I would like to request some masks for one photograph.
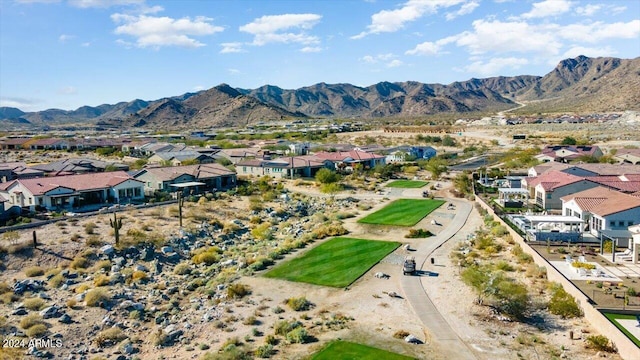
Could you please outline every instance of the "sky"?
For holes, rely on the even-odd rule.
[[[85,105],[94,106],[138,99],[153,100],[203,90],[225,83],[237,88],[252,89],[268,84],[287,89],[294,89],[319,83],[347,83],[365,87],[383,81],[413,81],[448,84],[457,81],[495,76],[544,75],[552,70],[560,60],[577,56],[633,58],[640,56],[640,0],[411,0],[181,0],[165,1],[143,0],[0,0],[0,106],[16,107],[24,111],[37,111],[52,108],[72,110]]]

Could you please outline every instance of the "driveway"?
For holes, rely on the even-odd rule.
[[[402,276],[401,283],[405,297],[430,334],[430,340],[439,346],[445,359],[467,360],[476,359],[474,354],[455,332],[436,308],[423,287],[420,276]],[[435,236],[429,239],[428,243],[421,244],[412,255],[415,256],[419,269],[423,269],[426,262],[430,262],[431,254],[444,243],[455,235],[464,225],[472,209],[472,204],[466,201],[446,199],[457,206],[455,216],[448,227]]]

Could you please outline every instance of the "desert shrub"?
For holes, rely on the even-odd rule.
[[[40,337],[44,336],[47,332],[47,326],[44,324],[36,324],[26,329],[25,334],[29,337],[31,338]]]
[[[16,301],[20,298],[19,296],[12,292],[8,292],[1,295],[0,296],[0,302],[1,302],[5,304],[10,304]]]
[[[614,347],[610,344],[610,340],[606,336],[602,335],[591,335],[586,338],[587,347],[600,351],[613,352],[615,351]]]
[[[184,262],[183,262],[176,265],[173,272],[177,275],[185,275],[190,273],[191,271],[191,269],[188,263]]]
[[[259,323],[255,316],[249,316],[243,320],[243,324],[245,325],[249,325],[249,326],[253,325],[257,325]]]
[[[627,295],[630,296],[637,296],[637,292],[634,287],[629,287],[626,292]]]
[[[274,262],[271,258],[263,257],[258,257],[254,262],[250,264],[249,268],[254,271],[260,271],[265,269],[269,266],[274,264]]]
[[[37,266],[33,266],[26,269],[25,270],[25,275],[29,277],[35,277],[44,275],[45,272],[44,271],[41,267]]]
[[[226,293],[228,298],[233,298],[238,299],[250,294],[251,292],[249,286],[243,284],[237,283],[236,283],[228,285]]]
[[[284,312],[285,310],[279,306],[277,306],[272,310],[275,314],[279,314]]]
[[[94,265],[94,268],[97,270],[111,271],[112,264],[110,260],[102,260],[98,262]]]
[[[33,326],[40,324],[46,324],[42,318],[39,314],[28,314],[20,320],[19,326],[23,329],[28,329],[32,327]]]
[[[274,335],[270,334],[265,337],[265,343],[268,344],[272,345],[276,345],[278,344],[278,340]]]
[[[87,292],[84,299],[87,306],[96,307],[101,305],[101,304],[110,300],[110,297],[107,291],[101,288],[95,288],[97,289],[92,289]]]
[[[433,236],[432,232],[426,229],[410,229],[408,234],[404,236],[406,237],[404,238],[424,238],[428,237]]]
[[[576,268],[583,268],[587,270],[591,270],[596,268],[597,267],[593,264],[592,264],[581,262],[576,261],[571,263],[571,265]]]
[[[110,277],[106,275],[103,274],[97,275],[94,280],[94,285],[99,287],[101,286],[105,286],[109,285],[110,281]]]
[[[549,311],[553,314],[561,316],[563,318],[573,318],[582,316],[582,311],[578,305],[574,297],[567,293],[561,285],[556,283],[552,283],[551,288],[551,298],[548,305]]]
[[[80,234],[76,233],[75,233],[70,237],[71,241],[77,241],[83,237]]]
[[[85,292],[86,291],[90,289],[90,287],[89,285],[85,283],[86,284],[81,284],[74,289],[75,293],[80,294]]]
[[[333,223],[331,224],[324,224],[320,225],[313,230],[311,234],[314,239],[322,239],[327,237],[344,235],[350,232],[340,223]]]
[[[213,246],[211,247],[201,248],[194,251],[193,253],[192,260],[195,264],[199,264],[203,263],[207,265],[213,264],[219,261],[220,258],[218,254],[222,251],[217,247]]]
[[[103,242],[102,241],[99,236],[94,234],[87,237],[86,241],[85,239],[85,244],[88,246],[97,246],[102,245]]]
[[[499,261],[495,264],[495,268],[498,270],[506,271],[509,272],[514,271],[514,269],[512,265],[505,261]]]
[[[6,281],[0,281],[0,294],[4,294],[10,292],[12,292],[12,287],[7,284]]]
[[[496,225],[492,227],[491,232],[492,235],[498,237],[504,236],[508,234],[509,233],[506,227],[502,225]]]
[[[397,330],[393,335],[394,338],[399,339],[403,339],[407,337],[410,333],[406,331],[402,330]]]
[[[137,282],[143,282],[147,280],[148,278],[148,276],[146,272],[138,270],[137,270],[132,273],[132,281]]]
[[[286,303],[292,310],[297,311],[305,311],[309,309],[311,307],[312,303],[308,301],[305,297],[300,297],[296,298],[290,298],[286,299]]]
[[[89,223],[84,224],[85,233],[89,235],[92,235],[97,227],[97,225],[96,224],[92,222],[87,222]]]
[[[296,343],[303,344],[308,342],[310,337],[309,336],[306,330],[302,327],[297,327],[286,334],[286,340],[291,343]]]
[[[144,318],[144,311],[136,310],[134,310],[129,313],[129,319],[136,320],[143,320]]]
[[[60,286],[64,280],[64,276],[61,274],[57,274],[49,279],[48,283],[52,288],[56,288],[60,287]]]
[[[292,321],[283,320],[276,322],[274,326],[274,331],[276,335],[280,335],[285,336],[290,332],[295,329],[301,327],[302,325],[301,323],[297,321]]]
[[[42,309],[45,303],[43,299],[35,297],[36,298],[31,298],[23,300],[23,304],[27,309],[37,311]]]
[[[168,336],[162,329],[158,329],[157,331],[153,333],[151,337],[151,341],[154,346],[162,346],[168,342],[169,341],[169,337]]]
[[[121,329],[117,327],[113,327],[102,331],[97,334],[95,340],[96,344],[100,347],[111,346],[116,344],[128,338]]]
[[[71,262],[69,266],[71,269],[84,269],[88,268],[89,264],[89,260],[88,260],[84,257],[80,256],[75,258],[71,261]]]
[[[276,353],[275,352],[272,344],[265,344],[260,346],[256,349],[254,353],[256,357],[261,358],[269,358]]]
[[[251,230],[251,234],[256,238],[259,240],[271,240],[273,237],[273,233],[271,229],[271,224],[269,223],[263,223],[256,226]]]
[[[76,300],[73,298],[69,299],[65,303],[68,308],[74,308],[77,304],[77,300]]]
[[[328,184],[324,184],[320,187],[320,191],[324,193],[332,194],[335,193],[342,191],[344,189],[342,185],[338,183],[330,183]]]

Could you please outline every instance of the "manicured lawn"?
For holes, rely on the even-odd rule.
[[[611,321],[628,337],[636,344],[636,346],[640,347],[640,339],[638,339],[634,336],[623,326],[615,320],[621,319],[630,320],[634,320],[634,325],[637,325],[636,319],[636,315],[629,315],[610,313],[603,312],[604,315]]]
[[[391,203],[385,207],[359,220],[359,223],[403,226],[413,226],[430,213],[446,202],[442,200],[420,199],[400,199]]]
[[[400,244],[396,242],[378,241],[342,237],[338,237],[329,240],[319,245],[300,256],[282,263],[266,273],[265,277],[280,278],[292,281],[302,282],[335,287],[346,287],[352,283],[388,254],[397,248]]]
[[[334,341],[325,346],[322,350],[311,357],[311,360],[352,360],[356,359],[361,360],[412,360],[414,358],[363,345],[344,341]]]
[[[420,188],[428,184],[429,183],[425,181],[405,180],[395,180],[397,181],[393,181],[386,185],[387,187],[398,188]]]

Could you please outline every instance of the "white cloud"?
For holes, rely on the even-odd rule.
[[[71,39],[75,38],[75,35],[61,34],[58,38],[59,42],[65,43],[66,42]]]
[[[228,68],[230,69],[227,69],[228,73],[232,75],[237,75],[241,74],[241,71],[237,69],[232,68]]]
[[[45,4],[54,3],[58,3],[61,1],[59,0],[14,0],[16,3],[21,4],[26,4],[41,3]]]
[[[627,10],[627,7],[625,6],[614,6],[610,7],[612,14],[616,15],[623,12]]]
[[[244,52],[246,51],[242,48],[243,44],[239,42],[232,42],[228,43],[222,43],[219,45],[223,47],[222,48],[219,53],[239,53]]]
[[[454,42],[459,38],[456,35],[441,39],[435,42],[424,42],[418,45],[413,49],[409,50],[404,53],[407,55],[427,55],[425,56],[444,54],[448,52],[442,51],[442,47],[447,44]]]
[[[402,66],[404,64],[401,60],[395,59],[385,65],[388,67],[391,68]]]
[[[545,0],[541,2],[534,3],[532,9],[527,13],[520,15],[524,18],[540,18],[557,16],[567,12],[572,8],[573,2],[566,0]]]
[[[576,8],[576,14],[581,16],[585,16],[588,17],[593,15],[599,11],[601,8],[602,10],[602,5],[598,4],[587,4],[587,5],[579,7]]]
[[[148,47],[159,48],[165,46],[175,46],[193,48],[204,46],[206,45],[194,39],[193,36],[201,36],[214,34],[225,29],[211,24],[212,19],[200,16],[193,19],[186,17],[179,19],[175,19],[168,17],[159,17],[143,15],[130,15],[117,13],[110,16],[112,20],[119,25],[114,32],[117,34],[129,35],[136,38],[136,46],[143,48]]]
[[[92,42],[83,42],[81,45],[81,46],[86,47],[87,47],[91,46]]]
[[[455,38],[458,46],[466,47],[471,54],[480,54],[492,52],[501,53],[515,52],[528,53],[538,53],[544,55],[554,55],[560,52],[562,44],[557,38],[558,27],[555,25],[532,25],[522,21],[512,21],[504,22],[497,20],[490,21],[482,20],[477,20],[473,22],[474,31],[466,31],[449,39]]]
[[[359,34],[351,37],[353,39],[359,39],[371,34],[376,34],[388,32],[395,32],[404,28],[405,24],[411,22],[415,21],[428,14],[435,14],[439,8],[446,8],[457,5],[464,2],[466,0],[409,0],[399,8],[394,10],[383,10],[371,16],[371,24],[367,26],[367,29]]]
[[[316,47],[308,46],[303,48],[299,50],[304,53],[314,53],[321,52],[323,49],[320,47]]]
[[[402,61],[397,59],[398,57],[397,55],[390,53],[383,54],[371,55],[366,55],[359,59],[366,64],[381,64],[389,68],[396,67],[400,66],[404,64]]]
[[[476,61],[465,67],[464,68],[465,71],[485,77],[498,75],[502,73],[503,69],[507,68],[514,69],[519,69],[520,67],[529,63],[527,59],[523,58],[517,58],[513,57],[503,58],[499,57],[497,58],[493,58],[486,62],[480,61]]]
[[[201,85],[197,85],[192,89],[197,92],[205,89],[205,86]]]
[[[140,5],[144,4],[145,0],[68,0],[68,3],[72,6],[80,8],[107,8],[112,6],[121,5]]]
[[[306,45],[317,44],[321,41],[315,36],[309,35],[305,31],[311,29],[322,19],[322,15],[306,13],[308,14],[288,14],[263,16],[256,19],[252,22],[241,26],[239,30],[253,35],[254,37],[252,44],[258,46],[262,46],[271,43],[298,43]]]
[[[640,37],[640,20],[633,20],[624,24],[623,22],[611,23],[596,22],[585,24],[572,24],[562,27],[559,36],[565,39],[573,41],[578,41],[590,43],[595,43],[614,38],[631,39]]]
[[[66,95],[72,95],[77,94],[77,90],[75,87],[71,86],[65,86],[65,87],[58,89],[57,93],[59,94]]]
[[[471,1],[471,2],[463,4],[458,11],[446,13],[446,20],[450,21],[460,16],[466,15],[472,13],[479,5],[480,4],[476,1]]]
[[[25,112],[36,111],[42,108],[43,101],[39,99],[28,98],[14,97],[0,97],[0,107],[12,107],[17,108]]]
[[[586,47],[575,45],[563,53],[561,57],[551,64],[556,65],[560,60],[570,58],[574,58],[580,55],[591,57],[600,57],[611,56],[617,53],[611,47],[607,46],[600,48]]]
[[[134,46],[134,44],[130,42],[128,42],[122,39],[118,39],[114,41],[118,44],[128,49],[133,48]]]

